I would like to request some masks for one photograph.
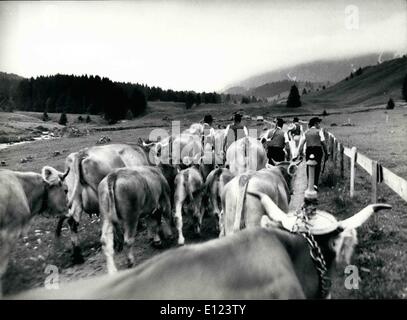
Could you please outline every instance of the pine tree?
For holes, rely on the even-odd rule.
[[[387,103],[386,109],[394,109],[395,105],[393,100],[394,99],[390,98]]]
[[[67,118],[66,114],[64,111],[61,115],[60,119],[59,120],[59,124],[62,125],[66,125],[68,121]]]
[[[132,112],[129,108],[126,114],[126,119],[129,120],[133,120],[134,117]]]
[[[296,85],[293,85],[291,88],[287,101],[287,107],[292,108],[296,108],[301,106],[302,105],[298,89]]]

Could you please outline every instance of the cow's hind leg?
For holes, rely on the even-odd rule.
[[[78,228],[79,223],[75,221],[73,217],[68,218],[68,224],[70,228],[71,240],[73,248],[72,258],[74,264],[80,264],[84,262],[84,259],[79,245]]]
[[[102,233],[101,240],[103,251],[106,257],[107,266],[107,270],[109,274],[111,274],[117,272],[117,269],[114,262],[114,243],[113,226],[110,220],[104,219],[102,227]]]
[[[122,228],[119,223],[115,222],[113,222],[114,232],[114,248],[117,252],[121,252],[123,249],[124,237]]]
[[[152,234],[153,240],[153,245],[159,247],[162,245],[161,239],[159,235],[159,233],[161,222],[161,214],[158,210],[154,210],[147,218],[148,224]]]
[[[126,253],[128,266],[130,269],[133,265],[134,267],[135,260],[134,256],[133,247],[135,242],[135,238],[137,234],[137,225],[133,226],[131,226],[125,227],[124,234],[124,249]]]

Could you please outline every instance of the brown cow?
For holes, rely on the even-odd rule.
[[[36,289],[17,295],[12,299],[192,299],[215,299],[219,300],[234,299],[312,299],[329,297],[330,288],[321,289],[321,277],[311,256],[309,243],[302,235],[290,232],[283,228],[269,227],[265,228],[258,227],[244,230],[230,236],[216,239],[200,244],[190,245],[166,251],[150,259],[133,269],[119,272],[110,276],[102,276],[70,283],[57,290]],[[392,207],[384,204],[376,204],[367,207],[348,219],[332,223],[329,233],[313,235],[325,261],[327,270],[323,277],[329,277],[337,263],[349,262],[356,240],[355,229],[364,223],[374,212]],[[285,212],[276,212],[277,205],[269,206],[271,200],[267,196],[257,195],[261,197],[267,213],[274,220],[285,216]]]
[[[65,168],[71,170],[66,178],[66,182],[68,189],[69,214],[60,220],[55,234],[59,236],[64,218],[68,218],[68,222],[71,230],[71,239],[73,246],[73,262],[80,263],[83,259],[79,245],[79,241],[77,233],[77,229],[83,212],[90,214],[94,213],[98,214],[99,210],[98,193],[97,189],[100,182],[106,175],[116,168],[140,166],[149,164],[145,151],[140,147],[135,146],[134,148],[123,144],[109,144],[111,145],[96,146],[83,149],[78,152],[72,153],[66,158]]]
[[[175,179],[175,193],[174,197],[175,213],[174,217],[175,219],[175,223],[178,233],[178,244],[182,246],[185,242],[182,229],[183,227],[183,221],[182,216],[183,212],[192,215],[195,231],[198,235],[200,233],[201,225],[204,212],[204,208],[202,206],[202,200],[204,185],[203,179],[198,169],[194,167],[190,167],[179,172]]]
[[[68,210],[66,198],[66,186],[62,183],[69,171],[62,173],[52,167],[44,166],[41,174],[30,172],[19,172],[7,170],[0,170],[0,276],[0,297],[2,293],[1,278],[6,270],[11,251],[20,235],[28,226],[29,222],[34,215],[44,212],[51,214],[65,214]]]
[[[163,217],[168,227],[171,222],[171,212],[170,189],[168,184],[160,169],[148,166],[141,166],[137,167],[117,169],[107,175],[100,183],[98,189],[99,205],[103,222],[101,242],[107,259],[107,268],[109,273],[113,273],[117,271],[114,263],[113,232],[114,225],[120,225],[124,231],[124,242],[127,253],[128,262],[131,267],[134,262],[134,258],[132,250],[139,222],[139,218],[146,218],[150,227],[153,231],[154,242],[159,245],[161,241],[158,233],[162,217]]]
[[[249,137],[244,137],[232,143],[226,152],[226,167],[228,167],[233,175],[237,175],[245,172],[249,170],[259,170],[265,167],[268,161],[266,153],[262,143],[255,138]]]
[[[206,212],[210,215],[216,215],[218,222],[217,227],[217,231],[223,230],[223,226],[221,225],[223,220],[221,216],[222,208],[222,197],[226,184],[232,180],[234,176],[232,174],[229,169],[223,168],[217,168],[212,171],[207,177],[204,188],[205,192],[203,199],[203,205],[206,209]]]
[[[291,175],[296,171],[294,168],[299,162],[284,162],[277,166],[267,165],[267,168],[257,171],[249,171],[233,178],[226,186],[222,199],[223,217],[223,229],[221,229],[221,235],[227,235],[246,227],[259,226],[261,218],[265,213],[263,208],[259,200],[251,196],[247,197],[246,191],[254,192],[255,191],[260,191],[268,195],[278,206],[283,211],[288,213],[290,199],[291,179]]]

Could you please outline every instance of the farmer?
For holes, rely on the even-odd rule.
[[[296,145],[297,146],[298,146],[300,139],[300,137],[302,132],[301,128],[302,129],[301,125],[300,125],[298,117],[294,117],[293,120],[292,124],[289,126],[288,130],[288,134],[289,138],[294,140]]]
[[[288,143],[289,141],[287,133],[282,130],[283,124],[284,124],[284,120],[280,118],[277,118],[276,125],[275,129],[269,131],[266,137],[266,142],[267,156],[271,165],[273,162],[279,162],[284,161],[286,157],[286,153],[285,148],[288,147]]]
[[[324,161],[326,161],[329,155],[325,142],[325,138],[322,130],[320,126],[321,119],[317,117],[314,117],[309,120],[308,129],[303,136],[300,141],[299,150],[299,155],[301,155],[305,144],[306,146],[306,160],[310,160],[310,155],[313,154],[314,155],[314,159],[317,163],[315,170],[314,188],[317,192],[318,188],[318,183],[321,167],[322,157],[323,159],[323,152],[325,156]],[[307,168],[307,178],[309,173],[308,166]]]
[[[212,149],[214,149],[214,141],[215,131],[213,127],[213,119],[212,115],[208,114],[204,116],[203,125],[202,145],[204,148],[204,150],[207,143],[208,145],[208,143],[212,145]]]
[[[235,113],[234,118],[234,122],[231,126],[230,124],[230,129],[232,130],[234,134],[233,141],[235,141],[239,139],[240,138],[244,137],[245,133],[245,129],[246,127],[241,123],[242,117],[242,115],[238,113]]]

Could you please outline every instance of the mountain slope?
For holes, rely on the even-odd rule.
[[[268,72],[248,78],[230,85],[227,87],[238,86],[248,88],[258,87],[267,83],[285,80],[320,82],[334,82],[334,83],[343,79],[347,76],[355,69],[369,65],[373,65],[377,63],[380,55],[375,53],[364,55],[338,59],[320,60],[307,63],[304,63]],[[389,52],[390,53],[383,53],[380,58],[383,61],[394,58],[394,54]]]
[[[403,80],[407,73],[407,56],[391,60],[382,63],[378,65],[370,66],[363,68],[363,73],[350,79],[341,81],[325,90],[303,96],[302,99],[308,103],[324,103],[327,107],[332,106],[350,106],[354,105],[367,106],[378,104],[386,103],[390,97],[394,100],[400,100],[402,97],[401,90]]]

